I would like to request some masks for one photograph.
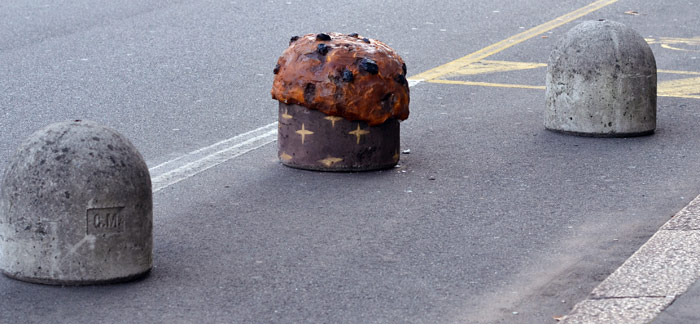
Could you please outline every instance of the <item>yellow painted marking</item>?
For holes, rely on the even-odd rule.
[[[419,80],[430,81],[450,74],[483,59],[551,30],[570,22],[618,1],[619,0],[598,0],[588,5],[540,25],[510,37],[506,39],[463,57],[419,74],[410,77],[411,80]]]
[[[341,117],[333,116],[326,116],[328,117],[323,118],[332,122],[332,127],[334,128],[336,121],[338,121],[342,119]]]
[[[548,66],[543,63],[515,62],[505,61],[481,61],[452,72],[442,77],[485,74],[489,73],[514,71],[524,69],[532,69]],[[658,87],[658,96],[677,97],[682,98],[699,99],[700,89],[700,85],[699,78],[690,78],[686,79],[659,82]],[[461,85],[527,89],[546,90],[545,86],[483,82],[479,82],[458,80],[434,79],[427,81],[431,83]],[[669,70],[660,69],[656,71],[661,74],[694,75],[700,76],[700,72],[689,71]]]
[[[289,155],[284,152],[280,155],[280,158],[285,161],[290,161],[293,157]]]
[[[666,81],[662,81],[658,83],[657,95],[659,96],[685,98],[692,99],[700,99],[700,77]],[[539,86],[516,84],[490,83],[486,82],[478,82],[455,80],[444,80],[437,79],[428,82],[432,83],[445,84],[493,87],[545,90],[546,86]],[[679,74],[684,74],[699,75],[700,73],[687,71],[673,71]]]
[[[442,78],[460,75],[473,75],[482,74],[523,70],[547,67],[547,63],[531,63],[523,62],[501,61],[482,60],[463,67],[448,74],[442,76]]]
[[[305,136],[310,135],[315,133],[311,131],[305,129],[305,126],[302,122],[302,127],[301,129],[296,131],[297,134],[301,135],[302,143],[303,145],[305,141]]]
[[[282,118],[287,119],[292,119],[293,117],[293,116],[288,114],[288,109],[285,109],[285,112],[282,114]]]
[[[544,90],[547,88],[544,86],[533,86],[529,85],[509,84],[498,83],[478,82],[465,81],[455,80],[442,80],[438,79],[429,81],[430,83],[449,84],[479,86],[496,87],[511,88],[534,89],[540,90]]]
[[[671,37],[649,38],[645,39],[648,44],[659,44],[663,48],[680,51],[700,52],[700,48],[696,49],[691,49],[680,47],[678,46],[683,46],[700,47],[700,36],[696,37],[690,38],[675,38]]]
[[[664,48],[679,51],[697,52],[700,52],[699,50],[695,50],[680,48],[671,46],[666,44],[662,44],[661,47]]]
[[[663,97],[671,97],[689,99],[700,99],[700,95],[674,95],[662,94],[658,94],[658,96]]]
[[[533,63],[483,60],[486,58],[539,35],[568,23],[618,1],[619,0],[598,0],[588,5],[552,20],[515,35],[458,59],[410,77],[409,82],[413,83],[424,81],[433,83],[496,87],[545,90],[546,86],[539,86],[453,80],[440,79],[452,76],[461,76],[514,71],[544,67],[548,65],[541,63]],[[696,99],[700,99],[700,78],[689,78],[685,79],[659,82],[657,96],[665,96]],[[670,45],[685,46],[700,46],[700,37],[686,38],[678,38],[662,37],[645,39],[650,44],[659,44],[665,48],[687,51],[697,51],[678,47]],[[668,70],[659,70],[658,73],[663,73],[687,75],[700,75],[700,72]],[[361,136],[358,134],[358,145]]]
[[[336,163],[343,161],[343,160],[344,159],[340,158],[331,157],[330,156],[326,158],[318,161],[327,167],[329,167]]]
[[[457,76],[476,75],[480,74],[497,73],[510,72],[514,71],[547,67],[546,63],[517,62],[515,61],[499,61],[483,60],[464,67],[449,74],[442,77]],[[658,69],[657,73],[690,75],[700,75],[700,72],[688,71],[672,70]]]
[[[462,69],[453,72],[448,76],[457,76],[474,75],[501,72],[510,72],[514,71],[547,67],[546,63],[517,62],[515,61],[496,61],[484,60],[462,68]],[[700,75],[700,72],[688,71],[672,70],[658,69],[657,72],[667,74],[696,75]],[[436,80],[431,80],[428,82],[432,82]]]
[[[657,92],[658,96],[683,98],[692,99],[700,99],[700,78],[690,78],[686,79],[659,82]],[[448,84],[495,87],[530,89],[545,90],[546,86],[538,86],[515,84],[489,83],[485,82],[475,82],[455,80],[432,80],[431,83]]]
[[[659,82],[658,86],[657,95],[662,96],[676,97],[685,98],[700,99],[700,77],[695,78],[689,78]]]
[[[658,69],[657,72],[660,73],[674,74],[689,75],[700,75],[700,72],[684,71],[672,70],[668,70]]]
[[[686,38],[661,37],[659,38],[650,38],[644,39],[650,44],[683,44],[687,45],[700,46],[700,36],[696,36],[698,37]]]
[[[659,44],[663,48],[679,51],[700,52],[700,36],[696,36],[698,37],[686,38],[663,37],[655,38],[646,38],[647,44]],[[695,49],[683,48],[685,47],[696,47]]]
[[[362,136],[370,133],[370,131],[364,130],[360,128],[360,124],[358,122],[357,129],[353,131],[351,131],[347,134],[355,135],[357,138],[357,144],[360,144],[361,135]]]

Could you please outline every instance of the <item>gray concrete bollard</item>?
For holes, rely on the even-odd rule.
[[[53,124],[31,135],[21,146],[6,170],[0,189],[0,269],[5,275],[20,280],[45,284],[78,285],[123,282],[148,275],[152,266],[152,197],[149,171],[142,157],[129,141],[113,130],[88,121],[73,121]]]
[[[544,125],[546,129],[578,135],[601,137],[619,137],[647,135],[653,133],[656,127],[656,96],[657,86],[656,65],[653,53],[643,38],[635,31],[619,23],[608,21],[587,21],[576,26],[565,34],[550,55],[546,79],[546,104]]]

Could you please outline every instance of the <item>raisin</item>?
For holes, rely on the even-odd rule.
[[[359,34],[357,33],[352,33],[348,35],[348,36],[356,38],[358,38]]]
[[[274,74],[278,74],[278,73],[280,69],[280,65],[278,64],[276,64],[275,68],[274,66],[273,72]]]
[[[387,93],[381,98],[380,103],[382,110],[389,112],[392,110],[395,100],[393,93]]]
[[[351,70],[345,69],[342,74],[342,80],[345,82],[351,82],[354,80],[354,76]]]
[[[393,78],[398,83],[402,85],[406,85],[408,83],[407,80],[404,75],[400,74],[399,74]]]
[[[372,60],[367,58],[363,58],[360,62],[359,66],[360,68],[368,73],[373,74],[377,74],[378,72],[378,67],[375,61]]]
[[[289,43],[291,46],[291,44],[296,41],[301,37],[297,36],[293,36],[293,38],[292,36]]]
[[[304,90],[304,99],[306,104],[311,104],[316,94],[316,89],[315,84],[311,83],[307,83]]]
[[[364,41],[364,42],[369,44],[370,43],[371,43],[369,39],[367,38],[363,38],[362,41]]]
[[[317,49],[318,53],[321,55],[325,55],[327,54],[330,47],[324,44],[318,44]]]
[[[320,41],[330,41],[331,39],[332,38],[328,35],[324,33],[320,33],[316,35],[316,39]]]

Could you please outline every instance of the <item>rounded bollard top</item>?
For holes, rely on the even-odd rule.
[[[0,198],[29,199],[37,198],[55,200],[57,206],[62,206],[61,199],[73,199],[77,196],[88,194],[113,195],[112,188],[103,186],[104,182],[117,182],[121,190],[128,191],[133,190],[145,195],[151,196],[151,183],[148,168],[141,155],[130,141],[114,130],[91,121],[83,120],[75,120],[51,124],[29,136],[20,146],[4,174]],[[89,199],[93,204],[105,203],[96,196]],[[44,217],[51,218],[58,214],[48,212]],[[14,197],[5,197],[10,194]]]
[[[651,48],[641,35],[633,29],[617,22],[606,20],[585,21],[569,30],[557,44],[550,56],[550,66],[565,65],[572,69],[582,71],[610,66],[622,73],[647,74],[656,73],[656,62]]]
[[[93,122],[77,120],[52,124],[32,134],[21,144],[4,173],[0,186],[0,271],[13,278],[36,283],[73,285],[119,282],[142,277],[150,271],[152,264],[152,196],[149,170],[141,155],[127,139],[112,129]]]

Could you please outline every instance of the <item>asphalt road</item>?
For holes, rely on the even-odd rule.
[[[89,287],[49,287],[0,278],[0,322],[202,322],[455,323],[546,323],[568,312],[674,214],[700,193],[699,99],[659,96],[657,133],[648,137],[621,139],[579,138],[543,130],[544,91],[535,88],[486,86],[421,82],[411,88],[411,117],[402,124],[402,149],[410,149],[396,169],[365,173],[318,173],[285,168],[277,162],[276,144],[268,144],[154,193],[154,270],[146,280],[127,284]],[[591,1],[397,1],[393,2],[267,1],[152,1],[99,3],[86,1],[3,1],[0,8],[0,170],[4,169],[24,137],[52,122],[88,118],[114,128],[133,141],[151,167],[277,120],[277,104],[269,98],[273,66],[292,35],[329,31],[355,32],[387,42],[406,59],[410,76],[424,72],[588,5]],[[698,37],[698,3],[688,1],[651,2],[622,0],[488,57],[495,61],[544,63],[558,37],[581,20],[603,18],[623,22],[650,39]],[[700,72],[700,46],[683,44],[664,47],[652,44],[659,69]],[[544,86],[545,69],[541,67],[504,73],[451,76],[452,80]],[[682,74],[659,74],[659,82],[682,78]]]

